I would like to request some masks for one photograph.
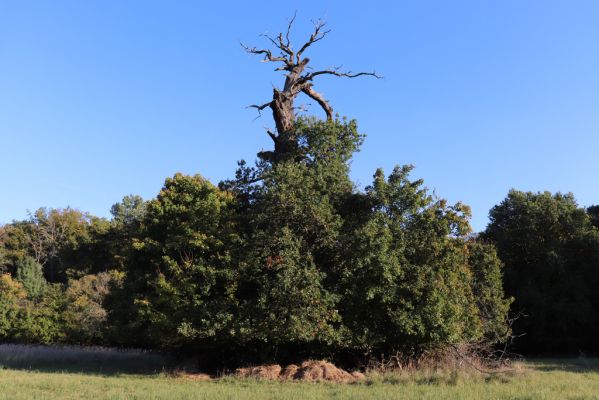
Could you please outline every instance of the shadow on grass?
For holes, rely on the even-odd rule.
[[[593,358],[579,357],[577,358],[537,358],[528,360],[529,363],[535,370],[548,372],[553,371],[558,371],[582,373],[595,372],[599,373],[599,358]]]
[[[113,376],[126,374],[143,375],[153,375],[170,370],[174,364],[170,358],[158,353],[140,350],[105,348],[97,347],[59,346],[36,346],[1,344],[0,349],[0,369],[24,370],[51,373],[80,373],[92,375]]]

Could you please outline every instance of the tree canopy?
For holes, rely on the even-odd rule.
[[[588,212],[577,204],[572,194],[552,194],[548,192],[536,193],[512,190],[504,200],[490,211],[490,223],[483,236],[493,242],[497,247],[498,253],[505,265],[505,289],[507,294],[515,298],[514,311],[523,315],[516,321],[515,334],[524,334],[517,342],[521,351],[536,352],[564,352],[595,351],[599,349],[596,339],[599,335],[599,295],[596,289],[599,284],[599,230],[594,225],[593,206]]]

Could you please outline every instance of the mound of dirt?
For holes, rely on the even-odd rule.
[[[330,362],[312,360],[303,362],[300,366],[292,364],[282,369],[280,365],[268,365],[236,369],[236,376],[247,378],[265,379],[296,380],[312,382],[333,382],[350,383],[365,379],[365,376],[359,372],[354,372],[350,373],[337,367]]]

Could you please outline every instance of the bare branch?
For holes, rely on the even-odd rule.
[[[240,44],[245,51],[251,54],[258,54],[256,55],[264,54],[263,62],[283,62],[287,64],[290,61],[286,57],[282,56],[276,56],[278,57],[273,56],[271,51],[267,49],[258,49],[255,47],[250,48],[242,43]]]
[[[297,15],[297,10],[289,22],[286,34],[286,46],[289,48],[291,48],[290,36],[291,28],[295,20]]]
[[[288,38],[289,33],[291,28],[291,24],[293,23],[293,19],[289,24],[288,29],[286,36],[286,43],[281,32],[276,36],[276,39],[267,34],[261,34],[260,36],[267,38],[273,45],[281,51],[281,57],[285,57],[286,61],[290,64],[293,63],[294,53],[290,46],[290,42]],[[289,59],[286,58],[285,54],[289,55]]]
[[[250,105],[245,108],[255,108],[258,110],[258,114],[254,120],[254,121],[261,117],[262,115],[261,113],[265,108],[270,106],[272,102],[270,102],[260,105]]]
[[[260,36],[267,38],[274,46],[282,51],[281,53],[281,57],[285,57],[285,60],[288,61],[284,53],[289,54],[291,54],[290,50],[287,48],[283,42],[282,35],[280,32],[276,39],[273,38],[267,34],[261,34]]]
[[[256,108],[260,114],[262,110],[271,105],[272,101],[270,102],[268,102],[261,105],[255,105],[257,104],[247,106],[246,108]]]
[[[274,142],[276,143],[277,141],[277,136],[269,129],[266,130],[266,131],[269,136],[273,141]]]
[[[301,56],[306,49],[313,44],[323,39],[331,30],[321,31],[321,29],[326,25],[323,21],[319,20],[314,23],[315,29],[310,38],[301,48],[298,52],[296,56],[298,63]]]
[[[352,73],[351,71],[343,72],[339,71],[340,67],[334,67],[334,68],[326,70],[317,71],[305,74],[301,79],[304,82],[310,81],[317,76],[322,75],[332,75],[336,76],[341,77],[355,78],[361,76],[372,76],[378,79],[382,79],[382,76],[378,75],[375,71],[371,72],[366,72]]]

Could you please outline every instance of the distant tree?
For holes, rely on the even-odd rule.
[[[587,212],[589,215],[591,223],[595,228],[599,229],[599,205],[595,205],[587,208]]]
[[[26,300],[27,294],[21,283],[12,279],[10,274],[0,274],[0,341],[5,341],[13,339],[18,330],[17,323],[19,319],[19,315],[23,304]]]
[[[6,248],[7,230],[6,226],[0,226],[0,274],[9,273],[10,263],[8,252]]]
[[[114,268],[114,255],[112,249],[115,243],[121,243],[122,239],[110,234],[111,225],[108,221],[70,208],[60,209],[52,209],[40,208],[25,221],[16,221],[3,227],[0,231],[0,249],[1,261],[0,269],[15,274],[18,263],[30,256],[37,262],[42,265],[45,277],[50,282],[66,282],[69,276],[82,276],[86,274],[99,272]]]
[[[490,210],[490,222],[483,236],[496,244],[499,256],[505,265],[505,291],[514,298],[513,311],[527,316],[517,320],[514,326],[515,334],[526,334],[516,342],[521,351],[536,352],[562,352],[595,351],[599,350],[596,339],[599,335],[599,315],[596,311],[599,304],[599,293],[596,289],[599,285],[599,231],[592,227],[590,215],[579,207],[571,194],[532,193],[511,190],[505,200]]]
[[[146,211],[146,203],[141,196],[135,195],[128,195],[123,198],[121,202],[114,204],[111,208],[111,212],[114,222],[120,225],[131,225],[142,221]]]
[[[2,263],[0,270],[5,273],[9,273],[13,275],[16,273],[16,266],[19,261],[27,257],[33,255],[29,244],[30,240],[29,235],[31,229],[28,222],[24,221],[15,221],[0,228],[0,262]]]
[[[60,258],[60,248],[68,244],[75,244],[80,236],[85,235],[85,220],[87,216],[77,210],[67,208],[63,210],[40,208],[34,213],[30,215],[30,229],[29,240],[33,256],[37,262],[43,265]],[[52,266],[48,268],[51,279],[53,279],[56,272]]]
[[[23,286],[27,292],[29,297],[35,300],[39,299],[43,295],[46,288],[47,282],[44,277],[42,266],[31,257],[26,257],[17,263],[16,278]]]
[[[0,341],[47,344],[60,342],[64,340],[63,323],[61,317],[64,304],[64,294],[61,289],[60,285],[49,285],[42,296],[34,302],[28,299],[26,291],[21,283],[12,279],[9,274],[2,274],[0,278]]]
[[[17,325],[18,329],[12,341],[25,343],[44,344],[62,343],[67,340],[63,315],[66,301],[63,288],[61,284],[49,284],[44,292],[44,295],[36,302],[28,301],[23,304],[20,313]]]
[[[65,327],[68,335],[69,341],[81,344],[98,344],[105,343],[106,333],[107,311],[104,306],[105,299],[109,294],[112,288],[119,285],[122,278],[122,274],[114,271],[112,272],[102,272],[96,275],[87,275],[79,279],[69,281],[65,294],[67,302],[64,312]]]

